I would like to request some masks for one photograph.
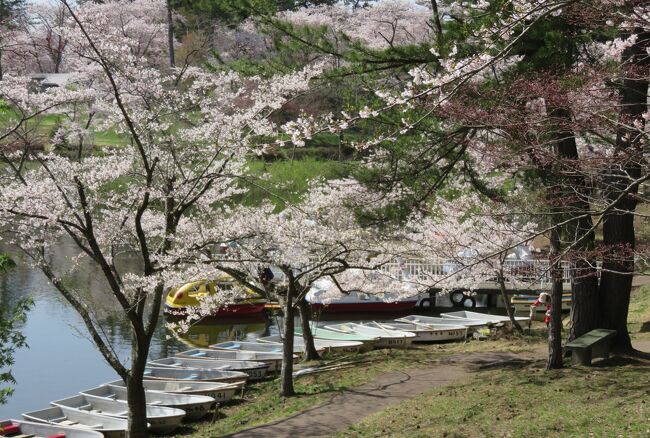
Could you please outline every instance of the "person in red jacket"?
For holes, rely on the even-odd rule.
[[[550,323],[551,301],[551,297],[547,292],[542,292],[537,299],[531,306],[530,313],[531,321],[537,307],[541,305],[546,305],[546,310],[544,322],[548,326]]]

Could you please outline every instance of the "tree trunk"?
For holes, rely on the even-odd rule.
[[[170,4],[170,0],[167,0],[166,5],[167,9],[168,29],[168,45],[170,66],[173,67],[175,66],[175,61],[174,38],[174,34],[173,13],[172,8]]]
[[[561,312],[563,288],[562,273],[559,256],[560,252],[560,239],[558,230],[554,228],[551,232],[550,244],[551,242],[551,274],[552,278],[550,319],[549,332],[549,344],[548,357],[546,369],[559,369],[563,367],[562,342],[562,321]]]
[[[574,277],[572,291],[571,320],[571,324],[569,340],[573,340],[594,329],[599,327],[600,323],[600,317],[598,291],[598,280],[595,270],[584,261],[578,261],[574,271]]]
[[[126,381],[127,388],[128,416],[129,438],[146,438],[149,436],[147,426],[146,401],[143,383],[143,375],[147,358],[146,352],[142,357],[141,351],[148,351],[148,349],[140,350],[137,341],[134,339],[131,356],[132,360],[131,371]]]
[[[573,275],[574,280],[572,289],[571,328],[569,339],[573,339],[598,327],[599,318],[598,284],[594,267],[595,260],[586,260],[585,257],[593,257],[587,252],[594,249],[595,243],[595,234],[593,230],[593,219],[588,215],[581,217],[590,211],[589,192],[584,175],[575,170],[581,169],[575,136],[572,126],[571,112],[565,108],[556,107],[551,109],[550,113],[558,127],[556,134],[556,145],[561,183],[562,198],[564,204],[563,211],[569,217],[577,217],[575,223],[566,224],[564,233],[568,244],[573,244],[576,251],[586,251],[586,255],[578,254]]]
[[[515,318],[514,311],[508,299],[506,289],[505,280],[502,272],[498,274],[498,280],[500,292],[502,298],[506,309],[507,315],[510,320],[512,327],[517,330],[518,333],[523,333],[523,330],[521,326]]]
[[[290,275],[283,312],[284,318],[283,359],[281,373],[281,396],[286,397],[295,395],[293,383],[293,361],[294,339],[295,332],[294,327],[294,314],[293,299],[295,287],[293,284],[293,279]]]
[[[315,347],[310,325],[311,315],[311,307],[304,296],[299,302],[298,306],[300,315],[303,340],[305,345],[304,361],[313,360],[318,360],[320,357]]]
[[[432,0],[430,1],[432,8],[432,21],[434,29],[436,36],[436,42],[439,48],[441,47],[442,43],[442,28],[440,16],[437,3],[437,0]]]
[[[634,267],[635,232],[634,223],[634,213],[637,202],[638,184],[632,182],[640,177],[643,159],[643,136],[638,133],[644,131],[645,123],[644,115],[648,108],[648,72],[650,65],[647,52],[650,39],[650,32],[637,28],[637,41],[623,52],[622,61],[631,68],[621,85],[621,110],[616,142],[619,155],[624,161],[614,168],[606,169],[605,181],[610,200],[616,200],[624,190],[628,190],[628,194],[624,196],[605,214],[603,222],[603,242],[607,251],[603,261],[603,268],[599,293],[601,310],[602,327],[616,330],[617,334],[614,340],[614,349],[620,351],[633,351],[627,325],[627,320]]]

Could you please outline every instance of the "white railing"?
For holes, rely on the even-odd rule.
[[[415,259],[388,263],[382,266],[381,271],[390,276],[399,280],[420,282],[424,284],[431,283],[435,288],[435,282],[453,283],[455,277],[461,284],[463,279],[470,275],[475,278],[485,276],[485,283],[494,282],[496,286],[495,276],[491,276],[489,270],[485,268],[485,274],[477,275],[474,266],[463,269],[462,265],[453,261],[438,261],[426,262]],[[506,260],[503,267],[506,283],[518,282],[544,286],[550,284],[551,280],[550,264],[549,260]],[[572,277],[572,264],[568,262],[561,262],[563,283],[571,283]]]

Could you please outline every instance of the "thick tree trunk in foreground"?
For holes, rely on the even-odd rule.
[[[294,295],[294,291],[293,278],[290,278],[283,310],[284,316],[284,322],[283,357],[281,373],[281,396],[286,397],[293,396],[295,393],[293,383],[293,361],[294,339],[295,332],[294,327],[294,309],[293,305]]]
[[[147,354],[142,355],[139,351],[148,351],[148,349],[140,350],[135,338],[132,348],[132,364],[131,371],[126,379],[128,408],[129,410],[128,416],[129,438],[146,438],[149,436],[147,426],[146,401],[143,383],[143,374],[147,358]]]
[[[558,369],[563,367],[562,342],[562,318],[561,313],[563,286],[562,277],[562,272],[559,261],[560,243],[559,230],[552,230],[550,239],[551,247],[551,259],[552,263],[551,272],[552,279],[551,300],[551,315],[549,329],[549,351],[546,369]]]
[[[309,304],[304,296],[298,304],[301,322],[301,327],[303,339],[305,346],[304,360],[314,360],[321,359],[315,347],[310,325],[311,317],[311,309]]]
[[[622,59],[630,67],[627,77],[622,80],[620,124],[617,134],[616,146],[623,161],[613,168],[607,169],[605,179],[609,193],[609,199],[614,200],[626,191],[627,192],[603,218],[603,242],[608,252],[604,257],[600,288],[601,321],[604,328],[613,329],[617,331],[613,349],[620,351],[633,351],[627,325],[627,320],[634,267],[635,232],[634,223],[634,213],[637,202],[638,184],[633,182],[641,176],[641,164],[643,160],[643,135],[639,133],[645,126],[644,114],[647,110],[648,86],[648,71],[650,67],[647,50],[650,45],[650,33],[639,28],[637,42],[624,51]]]

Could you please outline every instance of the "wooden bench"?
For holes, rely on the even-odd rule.
[[[593,357],[602,357],[608,360],[612,341],[616,334],[616,330],[600,329],[595,329],[566,344],[565,349],[572,350],[573,364],[590,365]]]

